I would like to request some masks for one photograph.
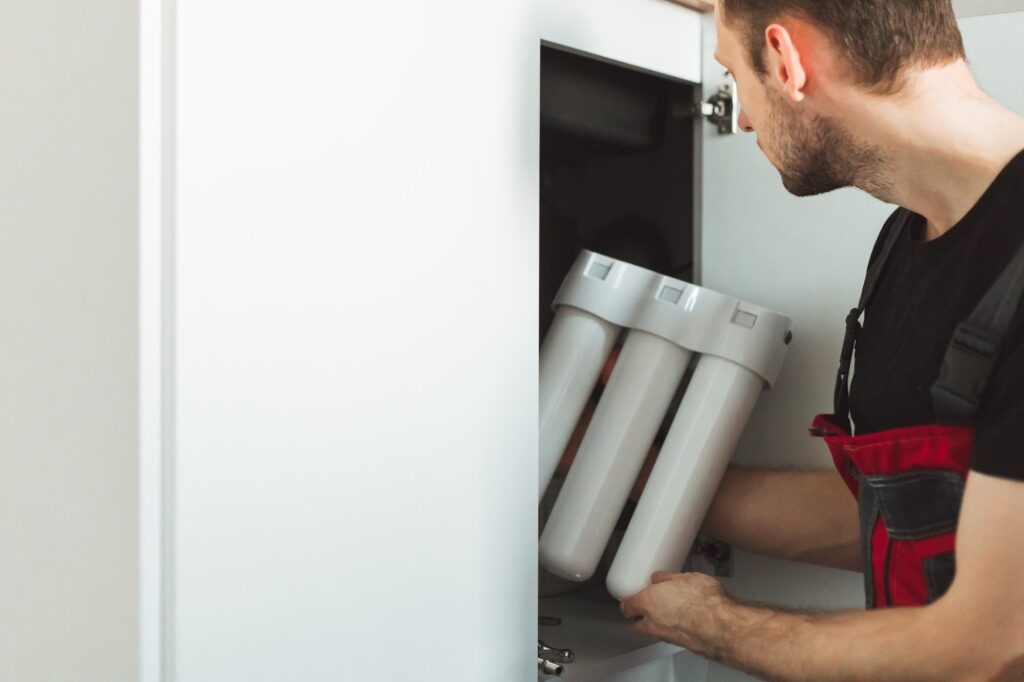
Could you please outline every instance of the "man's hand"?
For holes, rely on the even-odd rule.
[[[913,680],[917,682],[975,682],[979,680],[1024,680],[1024,520],[1024,483],[971,471],[967,481],[957,538],[956,577],[947,594],[928,606],[840,612],[800,612],[743,604],[727,595],[718,581],[702,574],[655,573],[652,585],[621,603],[623,614],[632,619],[635,632],[655,636],[756,676],[782,682],[878,682],[882,680]]]
[[[710,576],[699,573],[674,574],[666,572],[657,572],[652,575],[652,585],[622,602],[620,607],[623,614],[633,621],[631,630],[638,635],[655,637],[678,645],[705,656],[716,657],[715,642],[707,635],[715,629],[713,623],[737,604],[726,593],[720,582]]]

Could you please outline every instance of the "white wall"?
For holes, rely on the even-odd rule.
[[[966,17],[996,14],[1020,11],[1024,10],[1024,0],[952,0],[953,7],[956,12],[958,17]]]
[[[0,344],[0,679],[16,682],[121,682],[137,678],[136,404],[136,257],[137,9],[133,0],[33,0],[0,2]]]
[[[181,682],[317,680],[523,680],[535,671],[537,360],[536,337],[539,35],[532,2],[465,1],[361,3],[178,0],[175,387],[174,652]]]
[[[796,199],[785,192],[775,170],[757,149],[750,134],[721,139],[708,128],[704,140],[704,164],[703,283],[793,315],[794,341],[776,389],[764,395],[734,458],[744,464],[780,468],[829,468],[832,462],[822,441],[809,437],[806,430],[814,413],[831,411],[832,390],[847,311],[857,303],[868,256],[880,226],[892,209],[853,189],[811,199]],[[861,574],[818,568],[738,553],[734,577],[725,581],[729,589],[742,597],[798,607],[860,607],[864,604]],[[1019,87],[1019,74],[1024,64],[1024,49],[1019,39],[1024,33],[1024,12],[1007,15],[976,17],[960,21],[973,71],[990,94],[1024,114],[1024,94]],[[722,70],[713,60],[714,26],[710,18],[705,26],[705,65],[706,93],[720,82]],[[753,679],[715,664],[708,679],[717,682]]]
[[[970,67],[982,88],[1001,103],[1019,114],[1024,115],[1024,90],[1020,86],[1020,74],[1024,66],[1024,44],[1020,41],[1024,33],[1024,11],[1016,11],[1008,14],[963,18],[960,22]]]

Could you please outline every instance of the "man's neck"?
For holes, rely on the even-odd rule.
[[[1009,161],[1024,148],[1024,119],[1001,106],[980,90],[962,61],[946,67],[929,69],[910,75],[905,89],[895,96],[865,99],[851,107],[865,109],[849,119],[866,122],[854,133],[883,151],[884,168],[872,169],[871,176],[856,184],[885,201],[903,206],[925,217],[928,223],[923,238],[929,240],[939,237],[959,222],[977,202]]]

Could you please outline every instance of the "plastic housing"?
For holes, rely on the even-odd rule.
[[[692,359],[698,355],[696,367],[608,575],[607,584],[612,594],[623,599],[646,586],[654,570],[680,570],[762,388],[775,383],[790,339],[790,319],[775,311],[589,251],[581,252],[555,298],[556,319],[543,344],[541,354],[541,456],[540,495],[544,491],[621,329],[628,329],[628,336],[539,541],[541,563],[555,575],[582,582],[593,575],[667,410]]]

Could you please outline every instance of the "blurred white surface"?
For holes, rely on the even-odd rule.
[[[137,5],[130,0],[0,2],[0,250],[0,680],[39,682],[126,682],[137,679],[137,354],[138,315],[136,305]]]
[[[542,5],[542,36],[545,41],[646,70],[693,82],[700,82],[701,75],[700,56],[697,48],[701,39],[701,15],[697,12],[663,0],[546,0]]]
[[[179,0],[177,28],[175,355],[174,650],[176,673],[181,682],[392,679],[521,681],[533,674],[537,458],[537,234],[539,33],[534,2],[334,3],[306,0],[285,3]]]

